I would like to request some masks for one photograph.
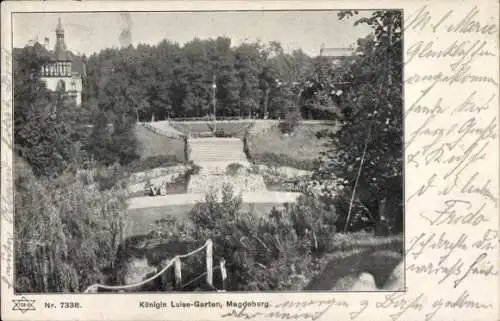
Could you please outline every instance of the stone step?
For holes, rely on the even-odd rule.
[[[247,161],[247,159],[243,157],[192,157],[189,159],[195,162],[197,161],[202,162],[220,162],[243,161]]]
[[[224,152],[228,151],[229,152],[233,151],[235,152],[239,152],[243,153],[243,149],[237,148],[229,148],[225,147],[221,148],[214,147],[210,148],[204,147],[206,148],[192,147],[191,148],[192,153],[194,151],[213,152]]]
[[[226,146],[228,145],[220,146],[194,146],[192,145],[190,146],[191,150],[234,150],[243,151],[243,146]]]
[[[243,145],[226,145],[228,144],[220,145],[211,145],[208,143],[204,144],[206,145],[194,145],[190,144],[190,145],[191,148],[202,149],[243,149]]]
[[[240,157],[245,158],[246,156],[244,153],[240,152],[219,152],[221,153],[213,152],[206,152],[194,151],[196,152],[191,152],[190,155],[192,157]]]
[[[191,146],[191,151],[208,151],[206,152],[213,151],[232,151],[243,152],[243,147],[239,148],[223,146],[224,147],[213,146],[199,147],[195,146]]]
[[[223,157],[227,156],[228,157],[232,156],[241,157],[245,158],[246,157],[244,153],[232,152],[223,152],[219,153],[207,152],[201,152],[195,151],[197,152],[192,152],[189,154],[193,157],[194,156],[208,156]]]
[[[245,156],[245,154],[243,152],[239,151],[202,151],[194,150],[196,151],[191,151],[190,155],[218,155],[216,156],[223,155],[236,155],[241,156],[239,155]]]
[[[214,162],[221,162],[221,159],[219,158],[210,159],[206,158],[208,159],[193,159],[193,162],[197,164],[211,163]],[[246,163],[249,162],[245,159],[235,159],[237,158],[230,159],[226,158],[226,159],[222,160],[228,164],[235,163]]]
[[[240,147],[243,148],[243,144],[232,144],[234,143],[228,144],[215,144],[208,142],[201,144],[194,144],[190,143],[189,145],[193,148],[193,147],[198,148],[240,148]]]
[[[211,157],[232,157],[230,156],[237,157],[241,157],[245,158],[246,157],[244,153],[230,153],[226,152],[218,153],[213,153],[205,152],[207,153],[201,152],[193,152],[190,154],[192,158],[197,156],[204,157],[208,156]]]
[[[213,149],[204,149],[206,150],[200,149],[191,149],[191,154],[194,153],[198,153],[202,154],[204,153],[208,154],[209,153],[215,154],[228,153],[243,154],[245,153],[241,150],[237,149],[238,150],[232,149],[219,149],[221,150]]]
[[[243,141],[238,139],[234,140],[225,140],[221,139],[220,141],[216,139],[190,139],[189,142],[191,144],[204,144],[219,145],[226,144],[230,145],[243,144]]]
[[[240,162],[247,162],[246,156],[243,150],[244,148],[243,142],[237,138],[193,138],[189,140],[190,154],[189,158],[196,163],[223,162],[229,163]]]
[[[208,145],[208,143],[205,145],[191,145],[189,146],[193,149],[236,149],[238,150],[243,149],[243,145],[239,146],[241,145]]]

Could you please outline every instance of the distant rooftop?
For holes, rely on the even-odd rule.
[[[63,61],[71,61],[71,69],[72,73],[77,73],[82,76],[86,76],[86,67],[84,62],[80,56],[75,54],[69,50],[64,50],[64,59],[62,60],[58,59],[57,55],[54,50],[47,50],[44,46],[37,42],[33,45],[29,45],[26,47],[34,47],[38,48],[40,54],[42,54],[52,62]],[[14,54],[19,55],[23,52],[23,48],[14,48]]]

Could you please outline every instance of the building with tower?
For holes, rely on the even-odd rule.
[[[44,38],[44,45],[49,52],[50,62],[42,67],[41,72],[41,79],[45,82],[48,89],[52,91],[62,90],[70,97],[74,99],[77,105],[80,105],[82,101],[82,79],[85,75],[85,65],[80,57],[74,54],[67,49],[64,37],[64,30],[62,26],[61,19],[59,19],[57,27],[55,31],[56,35],[56,43],[53,51],[49,50],[49,38]]]

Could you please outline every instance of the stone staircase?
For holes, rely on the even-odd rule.
[[[191,138],[188,142],[190,150],[189,159],[201,167],[200,173],[191,177],[188,186],[188,193],[206,193],[213,189],[220,191],[225,184],[232,185],[234,193],[266,191],[266,187],[261,175],[252,175],[248,173],[249,163],[243,151],[243,142],[237,138]],[[243,166],[237,175],[231,176],[226,173],[227,165],[237,163]]]
[[[243,150],[243,142],[237,138],[194,138],[188,140],[190,151],[189,160],[193,161],[196,164],[205,164],[210,163],[223,165],[221,164],[239,163],[245,166],[249,163]]]
[[[262,175],[249,172],[250,164],[245,155],[243,143],[239,138],[198,138],[188,137],[188,146],[190,150],[189,160],[201,167],[199,173],[190,177],[186,194],[167,195],[154,197],[146,196],[129,199],[129,209],[141,210],[141,209],[177,205],[183,205],[194,204],[205,199],[205,194],[214,190],[218,191],[218,198],[220,199],[221,191],[224,185],[231,185],[235,195],[241,194],[244,203],[253,204],[267,204],[290,203],[295,202],[300,193],[268,191]],[[237,163],[244,165],[235,173],[227,173],[227,165]]]

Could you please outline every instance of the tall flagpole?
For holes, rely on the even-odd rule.
[[[213,78],[212,91],[213,101],[213,105],[214,123],[214,133],[216,130],[216,77],[214,72]]]

